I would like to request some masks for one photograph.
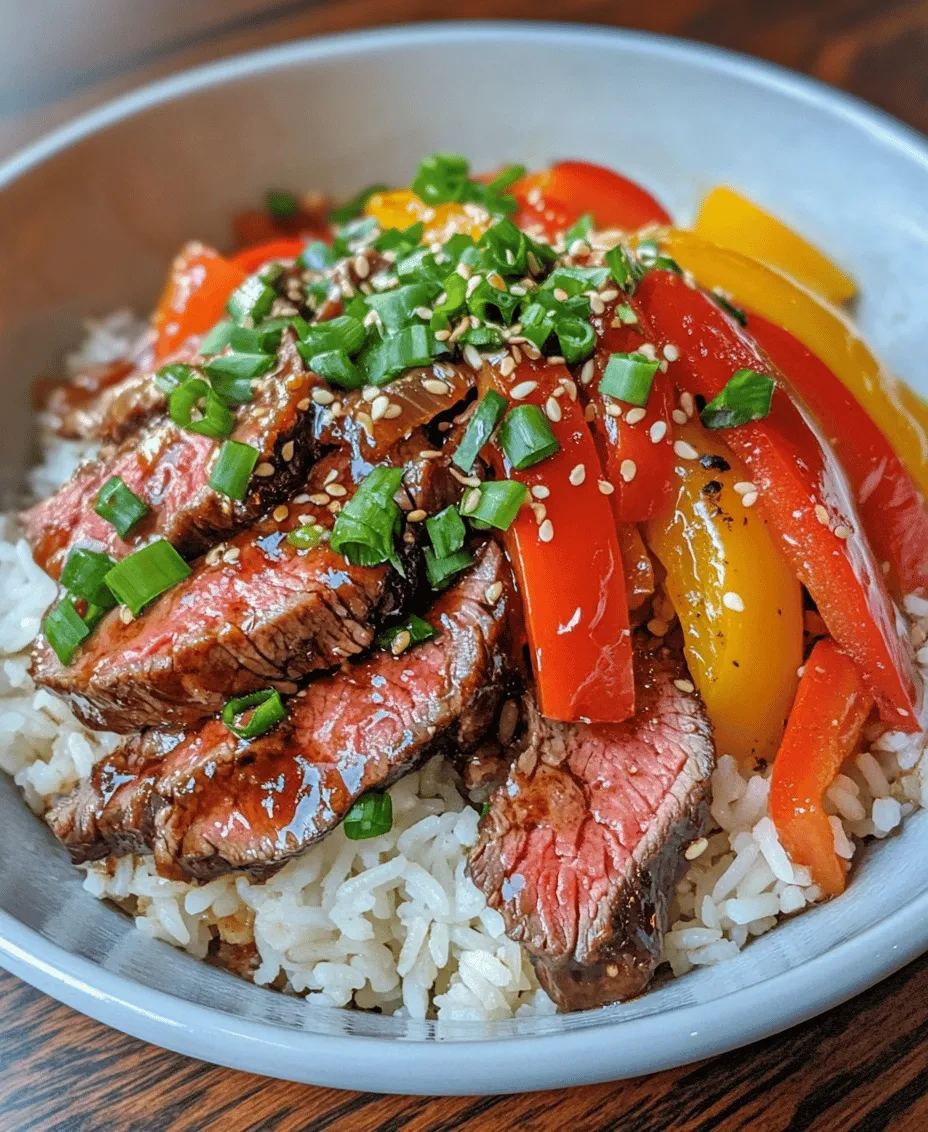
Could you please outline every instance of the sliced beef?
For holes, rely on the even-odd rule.
[[[57,386],[51,393],[46,404],[46,419],[57,434],[65,438],[95,440],[118,443],[151,417],[165,410],[165,395],[154,380],[154,374],[150,369],[137,370],[130,367],[117,381],[102,388],[92,396],[80,396],[80,388],[73,384]]]
[[[332,511],[354,493],[356,476],[365,474],[368,468],[342,449],[319,460],[298,500],[277,508],[248,531],[212,549],[188,578],[170,590],[128,625],[123,622],[119,608],[111,612],[66,667],[43,638],[33,655],[33,676],[38,683],[68,697],[76,713],[88,726],[123,732],[156,726],[188,726],[220,711],[227,699],[273,685],[285,692],[296,692],[296,681],[317,670],[334,667],[368,649],[383,618],[398,607],[415,579],[417,554],[409,553],[405,579],[388,566],[364,567],[351,565],[324,542],[309,550],[296,549],[286,538],[306,520],[328,529],[335,520]],[[448,472],[448,461],[421,458],[429,443],[421,432],[394,448],[391,463],[406,465],[406,500],[410,507],[436,511],[456,499],[461,488]]]
[[[233,439],[255,446],[260,454],[246,499],[236,503],[207,485],[219,448],[218,441],[181,429],[164,417],[129,437],[123,444],[82,465],[62,488],[21,516],[37,562],[54,577],[59,576],[69,550],[76,546],[88,546],[121,558],[156,535],[167,539],[188,559],[206,551],[217,539],[237,532],[260,515],[268,505],[288,497],[302,483],[315,453],[308,414],[313,405],[309,394],[317,379],[306,371],[289,331],[284,338],[275,370],[255,383],[254,400],[239,408]],[[109,523],[95,514],[94,506],[99,489],[115,474],[152,508],[124,542]]]
[[[647,655],[639,652],[636,662],[636,717],[616,725],[566,725],[541,718],[531,696],[525,698],[527,725],[507,783],[494,793],[470,862],[470,875],[505,918],[508,935],[530,951],[543,987],[563,1010],[585,1009],[634,996],[645,988],[658,961],[671,893],[685,866],[685,845],[701,835],[707,825],[709,781],[714,761],[710,727],[697,694],[675,686],[687,676],[682,661],[663,648]]]
[[[48,822],[77,862],[151,848],[161,875],[205,879],[235,870],[266,877],[338,824],[361,793],[386,786],[435,751],[449,745],[467,749],[476,745],[493,724],[510,662],[513,591],[508,566],[495,542],[484,545],[473,568],[438,600],[426,617],[439,631],[438,637],[397,657],[383,652],[314,682],[288,702],[288,719],[253,742],[236,739],[217,719],[186,733],[145,732],[96,767],[90,778],[48,812]],[[503,591],[490,602],[486,592],[499,581]]]

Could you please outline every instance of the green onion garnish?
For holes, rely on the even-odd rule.
[[[639,353],[616,353],[611,354],[598,387],[600,392],[637,406],[646,405],[655,375],[659,368],[659,363],[650,359]]]
[[[367,335],[366,330],[361,320],[350,315],[341,315],[329,320],[308,325],[300,335],[301,340],[298,347],[305,361],[318,354],[334,350],[340,350],[351,356],[363,347]]]
[[[364,386],[364,379],[361,373],[343,350],[330,350],[311,356],[308,363],[310,370],[331,383],[346,389],[355,389]]]
[[[286,541],[299,550],[310,550],[319,545],[325,532],[322,526],[311,523],[306,523],[299,526],[287,534]]]
[[[469,475],[477,457],[504,415],[508,404],[505,398],[493,390],[489,390],[482,398],[470,420],[460,443],[451,460],[460,470]]]
[[[332,245],[334,253],[341,258],[348,256],[356,249],[369,242],[379,228],[376,218],[368,216],[359,218],[343,226],[333,240]]]
[[[42,632],[61,663],[66,666],[70,664],[78,647],[90,634],[91,630],[76,609],[72,595],[66,595],[59,604],[52,609],[42,623]]]
[[[560,446],[553,434],[548,421],[541,409],[534,404],[522,404],[511,410],[501,424],[498,436],[499,442],[511,466],[519,470],[527,468],[560,451]]]
[[[299,201],[296,195],[288,191],[276,190],[271,190],[267,192],[265,200],[266,210],[273,217],[283,219],[295,216],[299,211]]]
[[[443,588],[453,576],[472,565],[474,560],[472,555],[463,549],[444,557],[438,557],[431,548],[426,547],[423,552],[428,580],[432,588],[437,590]]]
[[[377,193],[388,191],[388,186],[384,184],[374,184],[364,189],[356,196],[342,205],[332,210],[330,217],[332,223],[343,226],[362,213],[371,197]]]
[[[483,817],[487,815],[490,811],[491,805],[489,801],[485,801],[481,807],[480,812],[480,816]]]
[[[338,514],[330,538],[330,546],[354,565],[373,566],[389,561],[400,573],[404,573],[394,545],[401,523],[400,509],[393,497],[399,488],[403,477],[403,468],[378,466],[372,469],[361,482],[353,496]]]
[[[276,363],[275,355],[265,352],[235,352],[219,356],[204,364],[203,369],[212,380],[217,393],[231,400],[241,401],[244,388],[243,383],[266,373],[273,368]],[[235,396],[229,396],[223,389],[223,385],[234,392]],[[249,384],[247,401],[251,399],[251,390]]]
[[[406,326],[418,319],[416,312],[419,308],[430,308],[430,303],[441,293],[441,288],[437,283],[425,282],[402,286],[397,289],[365,297],[367,306],[376,311],[385,328],[396,330]]]
[[[389,650],[394,641],[402,633],[406,631],[409,635],[409,645],[414,645],[437,637],[438,633],[428,622],[413,613],[403,622],[383,630],[375,639],[376,647],[383,650]]]
[[[450,352],[444,342],[439,341],[429,327],[423,324],[409,326],[390,334],[381,341],[370,346],[360,355],[359,362],[368,382],[375,385],[385,384],[410,367],[426,365],[435,357]]]
[[[246,279],[232,294],[227,303],[226,309],[236,323],[244,324],[249,320],[257,322],[268,314],[276,297],[275,292],[260,274],[254,274]]]
[[[393,821],[392,800],[388,793],[370,792],[354,803],[344,820],[344,833],[349,840],[365,840],[387,833],[392,829]]]
[[[406,229],[391,228],[384,231],[375,239],[373,245],[376,250],[383,252],[392,251],[396,254],[396,258],[407,255],[420,243],[424,230],[424,225],[421,221],[412,224]]]
[[[209,479],[209,486],[229,498],[240,501],[245,498],[252,473],[260,455],[259,451],[251,445],[231,440],[225,440],[219,450],[218,456]]]
[[[636,265],[632,261],[624,249],[619,245],[606,252],[605,259],[613,279],[621,288],[633,294],[637,280],[641,273]]]
[[[591,213],[585,213],[566,231],[564,238],[566,247],[569,249],[574,242],[578,240],[583,240],[585,241],[593,227],[594,221]]]
[[[111,568],[103,580],[115,597],[136,615],[151,601],[191,574],[191,569],[170,543],[163,539],[158,539],[131,554]]]
[[[191,366],[183,363],[173,363],[160,368],[155,376],[155,383],[166,395],[170,395],[176,388],[194,375],[194,371]]]
[[[569,365],[576,364],[588,357],[595,348],[595,332],[591,324],[581,318],[571,316],[555,317],[554,332],[557,337],[561,354]]]
[[[264,689],[229,701],[223,708],[222,723],[238,738],[250,740],[261,736],[287,717],[287,713],[278,691],[273,689]]]
[[[493,349],[501,347],[504,341],[503,333],[494,326],[482,326],[474,328],[470,328],[460,336],[459,341],[466,345],[472,345],[480,349]]]
[[[316,240],[307,244],[296,260],[297,264],[304,269],[319,271],[324,271],[338,262],[338,258],[330,247],[322,241]]]
[[[769,415],[774,389],[774,382],[769,376],[745,367],[736,372],[717,396],[708,403],[699,415],[704,426],[711,429],[724,429],[737,427],[746,423],[762,419]]]
[[[228,436],[235,428],[235,417],[227,405],[202,379],[192,378],[176,388],[168,399],[169,414],[173,422],[187,431],[218,439]]]
[[[479,488],[474,490],[479,493],[479,499],[471,505],[471,492],[466,493],[462,505],[462,511],[470,520],[491,526],[500,530],[507,530],[517,516],[518,512],[528,493],[526,485],[512,480],[495,480],[482,483]]]
[[[111,608],[117,603],[103,580],[106,575],[115,564],[115,560],[107,554],[80,547],[72,550],[69,554],[61,575],[61,584],[73,594],[91,604],[106,609]]]
[[[114,475],[100,488],[94,508],[95,512],[113,526],[121,538],[125,539],[132,527],[149,512],[149,507],[136,495],[128,487],[120,477]]]
[[[228,320],[223,320],[218,323],[206,334],[199,348],[199,353],[204,356],[218,354],[231,342],[232,334],[236,327],[235,323]]]
[[[522,328],[522,335],[534,344],[539,350],[543,349],[554,329],[555,317],[553,312],[537,302],[531,302],[522,311],[520,317]]]
[[[508,325],[514,321],[515,312],[522,300],[522,296],[514,295],[507,290],[501,290],[491,284],[486,278],[482,278],[466,299],[469,312],[481,319],[500,321]]]
[[[586,291],[593,290],[602,285],[609,276],[610,272],[607,267],[584,268],[580,267],[557,267],[548,275],[542,286],[544,290],[560,289],[566,292],[569,297],[576,297]]]
[[[445,278],[441,286],[444,298],[433,307],[432,329],[442,329],[447,326],[451,316],[461,310],[465,304],[467,284],[463,277],[455,272]]]
[[[437,557],[441,558],[446,557],[459,550],[463,547],[466,536],[466,528],[457,510],[453,506],[449,506],[425,521],[428,534]]]

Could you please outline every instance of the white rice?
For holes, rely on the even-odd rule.
[[[203,958],[213,939],[256,948],[254,980],[340,1006],[350,1005],[420,1019],[480,1021],[554,1012],[554,1005],[539,987],[525,951],[505,936],[503,920],[465,874],[466,860],[477,835],[478,813],[463,801],[440,758],[392,786],[394,825],[389,833],[364,842],[349,841],[340,827],[263,884],[228,876],[201,886],[158,878],[148,857],[112,859],[86,867],[85,889],[131,910],[139,929]],[[767,813],[769,774],[743,774],[730,756],[721,757],[712,778],[712,831],[691,849],[700,852],[678,886],[662,955],[675,975],[733,957],[750,941],[822,897],[806,869],[791,863]],[[11,521],[0,520],[0,768],[12,776],[35,812],[41,814],[56,795],[69,789],[118,744],[120,737],[84,729],[62,700],[34,686],[28,673],[29,649],[58,587],[35,564]],[[870,747],[845,766],[825,798],[839,856],[850,861],[865,838],[889,836],[915,807],[928,805],[928,757],[925,734],[909,735],[875,728],[867,737]],[[91,344],[69,359],[69,369],[126,355],[138,337],[140,326],[126,311],[91,326]],[[55,440],[32,480],[37,493],[48,494],[88,451],[84,445]],[[928,600],[912,596],[904,602],[919,663],[928,679]]]

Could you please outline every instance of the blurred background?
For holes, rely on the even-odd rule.
[[[928,0],[679,0],[411,0],[32,0],[0,0],[0,157],[52,127],[122,91],[180,69],[250,49],[340,30],[426,20],[491,18],[565,20],[636,28],[688,37],[747,52],[809,73],[861,96],[928,132]]]

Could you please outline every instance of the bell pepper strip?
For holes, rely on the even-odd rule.
[[[292,237],[286,237],[259,244],[255,246],[243,249],[231,257],[231,262],[237,266],[247,274],[252,274],[270,261],[287,260],[293,260],[302,252],[307,242],[304,238]]]
[[[592,214],[596,228],[631,231],[652,225],[670,225],[671,217],[653,196],[636,183],[605,167],[583,162],[568,161],[557,163],[549,169],[524,176],[512,186],[511,192],[519,203],[520,211],[513,219],[521,226],[538,226],[551,238],[569,229],[583,214]]]
[[[226,303],[233,290],[243,282],[249,273],[209,247],[192,241],[184,247],[172,263],[168,279],[153,316],[153,327],[156,333],[153,358],[159,364],[174,354],[191,336],[205,334],[224,314]]]
[[[418,222],[424,223],[422,242],[445,242],[455,234],[464,233],[478,239],[490,224],[492,220],[486,210],[475,204],[448,203],[435,206],[429,205],[410,190],[405,189],[373,194],[365,206],[365,213],[375,218],[382,229],[396,228],[402,231]]]
[[[818,642],[807,660],[783,741],[774,764],[769,799],[770,814],[782,843],[794,863],[808,867],[813,881],[827,896],[839,895],[845,887],[845,866],[835,852],[833,830],[823,807],[824,796],[846,759],[853,753],[873,703],[856,666],[828,637]]]
[[[308,210],[301,205],[299,210],[288,217],[274,216],[265,209],[250,209],[236,215],[233,221],[233,230],[236,246],[243,249],[285,238],[301,237],[304,242],[312,240],[331,241],[331,231],[321,207]]]
[[[680,441],[692,447],[699,459],[677,459],[676,494],[666,511],[644,525],[645,540],[666,572],[664,585],[682,625],[687,664],[712,722],[717,754],[734,756],[746,770],[771,761],[776,754],[797,686],[803,648],[802,590],[758,506],[744,506],[746,496],[735,489],[750,481],[748,470],[723,441],[723,434],[704,429],[693,421],[679,428]]]
[[[928,513],[915,485],[888,440],[834,374],[800,342],[787,331],[752,313],[749,320],[750,334],[786,378],[791,389],[810,410],[828,439],[847,477],[866,534],[890,586],[898,598],[928,585]]]
[[[754,311],[792,333],[842,381],[887,437],[892,437],[895,450],[924,495],[928,495],[928,421],[913,412],[903,384],[882,367],[842,313],[776,271],[737,253],[718,247],[689,232],[671,230],[662,242],[667,252],[706,289],[721,288],[737,303]]]
[[[655,591],[654,566],[637,525],[628,523],[619,523],[617,528],[624,569],[627,601],[630,610],[639,609]]]
[[[633,300],[622,294],[617,303],[609,303],[604,314],[591,319],[597,334],[597,344],[591,367],[588,361],[578,372],[583,398],[596,409],[591,424],[609,481],[615,489],[613,500],[617,520],[621,522],[641,522],[664,509],[674,489],[673,421],[673,390],[666,372],[656,371],[646,404],[641,407],[625,403],[600,391],[599,385],[612,353],[636,353],[649,340],[643,314]],[[619,304],[629,307],[638,320],[630,326],[615,316]]]
[[[820,251],[788,226],[727,186],[720,186],[711,190],[704,199],[694,226],[697,235],[721,247],[730,249],[779,269],[827,300],[838,304],[851,299],[856,291],[855,282]]]
[[[490,387],[511,400],[511,388],[525,382],[537,382],[535,389],[517,403],[542,406],[559,391],[560,418],[549,423],[561,450],[524,470],[513,469],[495,441],[484,450],[498,474],[527,485],[532,503],[524,505],[504,536],[522,600],[541,712],[547,717],[565,722],[619,722],[634,714],[634,675],[622,555],[608,496],[599,487],[603,471],[580,404],[568,394],[573,384],[566,366],[523,361],[513,374],[504,377],[495,366],[485,364],[477,380],[483,392]]]
[[[848,483],[833,454],[806,411],[789,399],[785,379],[717,303],[673,272],[654,269],[640,282],[637,293],[662,346],[673,344],[680,358],[669,366],[672,380],[695,396],[713,399],[742,367],[766,373],[778,382],[768,417],[726,430],[724,440],[746,464],[759,494],[758,501],[798,579],[807,587],[836,643],[857,663],[868,687],[875,696],[885,723],[908,732],[919,728],[915,715],[916,675],[914,656],[906,634],[899,631],[896,612],[852,501]]]

